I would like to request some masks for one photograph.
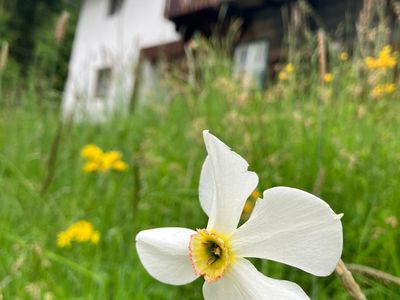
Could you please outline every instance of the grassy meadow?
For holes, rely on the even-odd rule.
[[[316,54],[312,54],[308,63],[294,59],[290,68],[281,66],[287,72],[261,92],[231,78],[232,64],[228,58],[204,43],[200,43],[197,56],[190,80],[183,81],[178,71],[169,74],[161,87],[152,94],[148,105],[137,107],[127,116],[115,116],[104,124],[64,124],[58,143],[56,139],[59,128],[59,107],[48,101],[23,101],[21,105],[0,109],[0,299],[202,299],[201,288],[203,280],[181,287],[169,286],[158,282],[149,276],[140,263],[135,249],[134,238],[137,232],[146,228],[173,226],[203,229],[208,221],[198,202],[198,186],[200,170],[206,154],[202,139],[202,129],[208,129],[245,158],[260,177],[258,191],[279,185],[290,186],[317,193],[338,213],[343,213],[344,247],[342,259],[346,262],[370,266],[398,276],[400,272],[400,214],[400,113],[399,91],[373,91],[377,85],[389,82],[397,83],[393,68],[369,68],[362,57],[346,58],[338,52],[332,52],[329,67],[332,78],[324,81],[319,79]],[[335,273],[325,278],[315,277],[297,269],[273,262],[254,260],[256,267],[270,277],[294,281],[300,285],[312,299],[350,299]],[[129,167],[125,172],[87,173],[82,171],[85,161],[79,153],[86,144],[95,144],[106,151],[119,150]],[[70,247],[57,247],[57,235],[79,220],[88,220],[101,235],[97,244],[73,242]],[[400,299],[400,287],[358,274],[354,275],[368,299]],[[53,173],[45,189],[49,171]]]

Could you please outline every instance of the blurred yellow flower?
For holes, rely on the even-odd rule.
[[[369,56],[365,58],[365,63],[369,69],[373,70],[374,69],[390,69],[394,68],[397,62],[397,58],[396,53],[392,52],[392,48],[389,44],[380,51],[378,57],[373,57]]]
[[[290,63],[286,65],[283,70],[281,70],[278,74],[278,79],[281,81],[285,81],[289,79],[290,74],[292,74],[295,70],[295,68],[293,64]]]
[[[113,163],[112,168],[117,171],[121,171],[119,172],[125,171],[128,167],[128,165],[123,161],[122,160],[118,160]]]
[[[396,88],[395,84],[391,83],[387,84],[385,84],[385,88],[384,89],[386,94],[391,94],[395,92]]]
[[[347,61],[349,57],[348,53],[344,51],[340,53],[339,58],[341,61]]]
[[[331,73],[327,73],[323,76],[323,80],[325,83],[329,83],[333,81],[333,75]]]
[[[84,164],[83,170],[85,173],[89,173],[97,171],[98,169],[99,164],[97,162],[93,161],[89,161]]]
[[[115,150],[104,153],[104,154],[102,158],[102,162],[100,167],[100,171],[105,172],[106,172],[110,169],[112,169],[114,163],[121,160],[122,155],[121,154],[119,151],[113,151]]]
[[[395,84],[391,83],[386,83],[388,84],[380,84],[375,86],[372,91],[372,96],[376,98],[381,97],[381,96],[391,94],[395,92],[396,88]]]
[[[295,69],[293,64],[290,63],[286,65],[285,70],[286,72],[290,74],[291,73],[293,73]]]
[[[284,71],[280,71],[278,74],[278,76],[279,80],[284,81],[286,81],[288,78],[288,76],[286,72]]]
[[[103,151],[97,146],[93,144],[87,144],[81,151],[81,156],[88,159],[95,159],[99,157],[103,154]]]
[[[90,242],[96,244],[99,242],[100,236],[99,232],[94,230],[93,226],[89,221],[81,220],[69,226],[66,230],[59,233],[57,237],[57,246],[61,248],[68,247],[70,246],[72,241],[80,242],[81,243],[86,242]]]
[[[61,248],[70,246],[71,242],[71,238],[68,232],[63,232],[65,231],[61,232],[60,232],[57,237],[57,246]]]
[[[376,98],[382,96],[383,92],[382,86],[380,85],[375,86],[372,90],[372,96]]]
[[[86,146],[82,149],[81,154],[83,157],[87,158],[87,162],[83,165],[83,172],[87,173],[98,172],[105,173],[111,170],[119,171],[120,172],[125,171],[129,166],[122,160],[122,156],[121,152],[113,150],[112,151],[104,152],[98,147],[91,144]]]

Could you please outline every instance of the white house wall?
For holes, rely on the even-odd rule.
[[[62,107],[64,116],[68,116],[73,112],[77,118],[88,117],[93,120],[103,120],[109,112],[119,109],[125,112],[132,92],[134,66],[137,62],[141,48],[152,46],[178,40],[179,38],[172,23],[163,17],[165,0],[125,0],[120,11],[110,16],[108,14],[109,0],[85,0],[82,6],[69,67],[69,73],[64,94]],[[112,78],[110,90],[107,99],[96,99],[95,94],[97,72],[99,68],[112,66]]]

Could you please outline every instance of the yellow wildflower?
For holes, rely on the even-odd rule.
[[[285,81],[289,79],[289,75],[293,73],[295,70],[295,68],[293,64],[290,63],[286,65],[285,68],[278,73],[278,79],[281,81]]]
[[[86,173],[91,173],[97,171],[98,171],[99,167],[99,163],[98,163],[95,161],[90,161],[86,162],[83,168],[83,171]]]
[[[110,169],[115,162],[120,160],[122,156],[120,152],[118,151],[110,151],[105,153],[104,154],[102,160],[103,168],[106,170]]]
[[[290,63],[286,65],[285,70],[288,74],[293,73],[295,69],[293,64]]]
[[[103,156],[102,165],[102,171],[107,171],[111,169],[118,171],[124,171],[126,170],[128,166],[125,162],[121,160],[122,156],[122,154],[118,151],[108,151],[110,152],[106,152]]]
[[[94,230],[93,226],[89,221],[81,220],[69,226],[66,230],[59,233],[57,237],[57,246],[61,248],[70,246],[72,241],[81,242],[90,242],[94,244],[97,244],[100,238],[99,232]]]
[[[122,160],[118,160],[113,163],[112,168],[117,171],[121,171],[119,172],[125,171],[128,167],[128,165],[123,161]]]
[[[75,239],[77,241],[82,242],[91,240],[91,237],[94,230],[92,224],[86,221],[80,221],[70,226],[69,231],[70,229],[71,234]]]
[[[395,92],[396,88],[395,84],[391,83],[387,83],[389,84],[385,84],[385,88],[384,89],[386,94],[391,94]]]
[[[365,63],[369,69],[389,69],[394,68],[397,62],[397,60],[396,53],[392,53],[392,48],[389,44],[380,51],[378,57],[376,58],[369,56],[365,58]]]
[[[100,172],[105,173],[111,170],[121,171],[119,172],[125,171],[129,166],[122,160],[122,156],[121,152],[113,150],[112,151],[104,152],[96,145],[91,144],[86,146],[82,149],[81,154],[83,157],[87,158],[87,162],[83,165],[83,171],[86,173],[96,172]]]
[[[348,53],[344,51],[340,53],[339,58],[341,61],[347,61],[349,57]]]
[[[367,56],[364,61],[367,66],[369,69],[373,69],[377,68],[378,64],[377,60],[374,58],[370,56]]]
[[[57,236],[57,246],[61,248],[65,247],[70,246],[71,242],[71,238],[70,233],[62,231],[64,232],[60,232]]]
[[[376,98],[382,96],[383,92],[382,86],[380,85],[378,85],[374,87],[372,91],[372,96]]]
[[[389,45],[387,45],[381,50],[379,54],[379,58],[381,61],[381,63],[382,67],[393,68],[396,64],[396,58],[394,53],[392,53],[392,47]]]
[[[381,96],[391,94],[395,92],[396,88],[395,84],[391,83],[386,83],[388,84],[380,84],[375,86],[372,91],[372,96],[376,98],[380,97]]]
[[[325,83],[329,83],[333,81],[333,75],[331,73],[327,73],[323,76],[323,80]]]
[[[88,159],[96,159],[100,157],[103,153],[103,151],[97,146],[93,144],[87,144],[81,151],[81,156]]]
[[[286,81],[288,78],[287,73],[284,71],[280,71],[278,74],[278,76],[279,80],[284,81]]]

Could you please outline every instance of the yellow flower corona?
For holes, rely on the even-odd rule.
[[[189,254],[195,273],[199,276],[203,276],[206,282],[210,283],[222,277],[225,271],[229,266],[233,260],[233,256],[227,239],[220,235],[205,229],[198,230],[197,229],[197,234],[192,235],[189,247]]]
[[[57,246],[61,248],[67,247],[71,246],[71,242],[74,241],[82,243],[85,242],[90,242],[93,244],[97,244],[100,238],[100,234],[98,231],[94,230],[93,226],[89,221],[81,220],[69,226],[66,230],[59,233],[57,237]]]
[[[128,166],[122,159],[122,153],[118,151],[112,150],[113,151],[103,152],[97,145],[90,144],[86,146],[81,150],[81,156],[87,159],[87,161],[83,167],[83,172],[87,173],[91,173],[96,172],[105,173],[111,170],[116,170],[114,171],[122,172],[126,170]]]

